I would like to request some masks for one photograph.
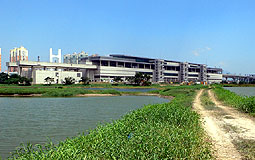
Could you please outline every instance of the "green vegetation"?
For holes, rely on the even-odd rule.
[[[90,80],[88,77],[81,77],[81,78],[80,82],[84,85],[88,85]]]
[[[84,134],[71,138],[69,138],[57,145],[50,142],[42,146],[29,144],[21,146],[9,159],[213,159],[210,150],[211,149],[203,130],[199,120],[199,116],[196,112],[192,111],[192,102],[195,95],[195,91],[202,86],[184,86],[182,87],[169,87],[165,90],[156,91],[165,96],[175,96],[175,99],[168,103],[153,105],[147,105],[124,116],[119,120],[114,121],[111,123],[100,125],[95,129],[90,131],[89,134]]]
[[[216,107],[216,106],[214,102],[213,103],[209,97],[208,91],[206,90],[205,90],[202,95],[201,98],[201,102],[203,107],[208,110],[216,110],[217,108],[217,110],[220,108]]]
[[[138,72],[140,73],[135,73],[137,74],[133,77],[129,77],[128,80],[130,84],[140,86],[150,86],[151,84],[152,83],[148,81],[151,79],[151,76],[147,74],[145,74]]]
[[[70,85],[75,84],[75,79],[72,77],[66,77],[63,82],[64,85]]]
[[[123,81],[121,77],[119,76],[115,76],[117,77],[114,77],[113,81],[119,83],[117,82],[122,82]]]
[[[1,87],[0,90],[0,95],[4,95],[8,96],[13,95],[23,95],[38,94],[42,94],[42,96],[47,97],[68,97],[75,96],[79,94],[113,94],[120,95],[122,94],[118,91],[110,89],[108,90],[87,90],[83,88],[64,88],[60,86],[58,87],[4,87],[6,88]]]
[[[47,77],[44,79],[47,84],[48,85],[52,85],[50,84],[54,82],[54,78],[48,77]]]
[[[240,151],[241,155],[245,158],[244,159],[250,160],[254,160],[255,158],[255,140],[247,139],[243,139],[239,138],[238,141],[234,141],[234,145],[238,147],[236,148]]]
[[[14,74],[10,75],[10,76],[7,74],[2,72],[1,74],[0,72],[0,84],[17,84],[21,85],[30,86],[32,81],[32,78],[29,79],[29,78],[18,76],[20,75]]]
[[[217,98],[221,101],[222,101],[227,105],[229,105],[239,109],[244,112],[253,114],[254,116],[255,112],[255,98],[254,96],[250,97],[244,96],[240,96],[235,93],[224,89],[220,87],[216,87],[214,90],[214,91],[216,94]]]

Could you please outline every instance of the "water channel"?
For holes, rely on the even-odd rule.
[[[111,121],[119,118],[123,115],[133,110],[140,108],[145,105],[150,104],[164,103],[169,101],[169,100],[153,96],[116,96],[112,97],[97,97],[75,98],[0,98],[0,157],[5,158],[9,157],[9,152],[13,152],[20,143],[25,143],[30,142],[34,144],[43,144],[47,142],[47,138],[51,139],[55,143],[68,137],[72,137],[80,133],[85,132],[85,133],[90,129],[94,129],[98,123],[110,122]]]
[[[226,89],[236,93],[237,94],[243,96],[255,96],[255,87],[224,87],[224,89]]]

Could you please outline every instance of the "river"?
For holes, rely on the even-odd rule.
[[[239,95],[244,96],[255,96],[255,87],[224,87],[224,89],[226,89],[236,93]]]
[[[103,97],[69,98],[0,98],[0,154],[3,158],[7,158],[9,152],[13,152],[20,143],[25,143],[30,142],[34,144],[42,144],[46,142],[49,137],[55,143],[68,137],[72,137],[80,133],[85,132],[85,133],[90,129],[94,129],[98,123],[103,123],[112,121],[133,110],[140,108],[145,105],[168,102],[169,100],[153,96],[116,96],[112,97]]]

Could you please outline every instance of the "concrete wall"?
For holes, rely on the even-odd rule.
[[[207,80],[208,78],[208,83],[221,83],[222,81],[222,77],[223,79],[222,74],[208,73],[207,76],[208,76]]]
[[[45,80],[44,79],[48,77],[53,78],[54,78],[54,82],[51,83],[53,84],[58,82],[58,84],[62,84],[65,78],[67,77],[71,77],[75,79],[75,83],[79,83],[79,80],[81,80],[82,74],[82,72],[63,71],[54,71],[40,70],[37,70],[33,71],[33,84],[46,84]]]

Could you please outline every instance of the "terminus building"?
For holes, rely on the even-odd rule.
[[[64,63],[61,62],[61,49],[58,50],[58,55],[52,55],[52,49],[50,49],[50,62],[40,62],[40,60],[36,61],[29,61],[26,59],[16,59],[6,63],[8,68],[9,73],[15,73],[28,78],[33,78],[33,84],[40,84],[45,83],[44,79],[47,77],[54,78],[54,83],[63,83],[64,77],[73,77],[78,84],[82,77],[87,77],[94,82],[110,82],[113,78],[119,76],[125,81],[128,77],[135,76],[136,73],[150,74],[152,83],[167,82],[187,82],[191,81],[195,82],[222,83],[222,68],[211,68],[206,65],[186,62],[181,62],[169,60],[158,59],[130,56],[118,54],[114,54],[107,56],[103,56],[95,55],[89,56],[84,52],[64,55]],[[58,59],[58,61],[53,61],[54,57]],[[15,71],[11,69],[15,67]]]
[[[91,64],[97,66],[97,69],[93,71],[86,74],[91,80],[96,81],[111,81],[114,77],[119,76],[124,80],[128,77],[132,77],[138,72],[146,74],[151,75],[152,79],[152,82],[188,82],[192,81],[195,82],[199,82],[218,83],[222,82],[222,68],[211,68],[206,65],[186,62],[181,62],[169,60],[157,59],[140,57],[123,55],[119,54],[114,54],[107,56],[96,56],[98,55],[86,57],[81,59],[80,64]]]

